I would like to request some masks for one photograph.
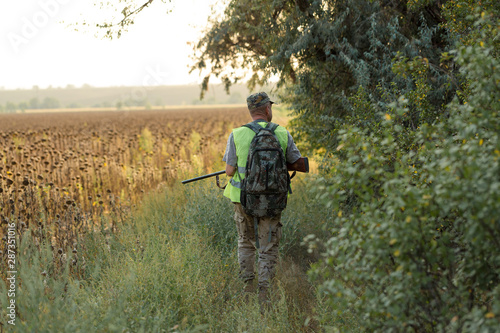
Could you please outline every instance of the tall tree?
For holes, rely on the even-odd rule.
[[[286,87],[281,97],[294,109],[296,131],[315,147],[335,148],[337,130],[345,124],[353,124],[370,129],[380,122],[380,112],[388,109],[388,104],[402,94],[410,98],[410,111],[400,124],[411,131],[423,123],[432,122],[442,116],[442,107],[462,89],[455,63],[442,61],[441,54],[451,50],[457,40],[457,35],[449,33],[451,25],[446,19],[455,15],[464,15],[464,11],[458,11],[459,6],[443,6],[447,1],[405,0],[327,0],[323,1],[291,0],[231,0],[222,17],[213,17],[205,34],[196,46],[197,64],[192,68],[209,70],[201,88],[206,90],[210,75],[221,79],[228,88],[248,74],[241,70],[246,69],[253,74],[249,82],[250,87],[263,83],[273,75],[280,76],[279,86]],[[482,4],[489,8],[498,7],[495,1],[487,0]]]

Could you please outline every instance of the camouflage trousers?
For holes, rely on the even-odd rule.
[[[277,262],[279,242],[281,238],[281,213],[278,216],[259,218],[258,229],[259,244],[258,255],[258,282],[259,288],[268,288],[275,273],[275,267]],[[255,261],[257,249],[256,248],[254,222],[254,218],[245,213],[240,203],[235,203],[235,214],[234,216],[238,233],[238,259],[240,267],[240,277],[243,281],[247,282],[255,279]]]

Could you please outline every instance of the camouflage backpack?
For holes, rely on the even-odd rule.
[[[287,169],[285,155],[275,132],[278,125],[273,123],[268,123],[265,129],[256,122],[252,122],[244,126],[252,130],[256,133],[250,144],[249,152],[246,165],[245,177],[242,181],[241,195],[240,200],[243,207],[247,214],[255,217],[274,216],[280,213],[287,206],[287,194],[290,187],[290,177]]]

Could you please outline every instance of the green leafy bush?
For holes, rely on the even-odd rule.
[[[328,178],[317,185],[322,188],[319,196],[335,213],[335,224],[322,261],[310,274],[319,282],[329,310],[322,320],[324,324],[352,330],[354,326],[347,326],[345,318],[353,318],[361,331],[427,331],[498,331],[500,327],[500,108],[500,61],[492,56],[494,42],[500,38],[500,29],[483,15],[475,27],[484,27],[477,45],[460,47],[453,55],[470,87],[463,104],[457,98],[443,108],[447,117],[441,121],[422,123],[407,143],[401,138],[407,135],[399,120],[410,111],[408,98],[401,97],[386,113],[379,115],[382,120],[376,130],[351,126],[340,132],[337,163]],[[311,249],[321,243],[309,238]]]

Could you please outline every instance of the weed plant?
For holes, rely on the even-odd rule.
[[[316,319],[316,290],[308,281],[305,273],[309,262],[317,260],[317,255],[307,253],[301,244],[303,236],[315,232],[321,232],[327,213],[308,198],[306,177],[297,177],[294,186],[295,191],[283,216],[283,238],[280,261],[273,289],[273,303],[270,311],[261,314],[256,294],[247,299],[242,294],[243,284],[239,279],[236,248],[237,238],[233,218],[233,206],[210,179],[191,184],[168,187],[163,192],[149,195],[115,233],[106,233],[98,230],[81,237],[78,252],[63,251],[68,254],[59,265],[53,259],[51,245],[45,242],[39,250],[28,236],[23,238],[18,255],[19,266],[18,285],[16,298],[17,312],[15,332],[173,332],[295,332],[299,331],[312,332],[320,330]],[[2,281],[0,295],[2,309],[7,306],[6,285]],[[5,328],[7,321],[2,312],[0,319]],[[78,258],[79,266],[72,265],[74,258]]]

